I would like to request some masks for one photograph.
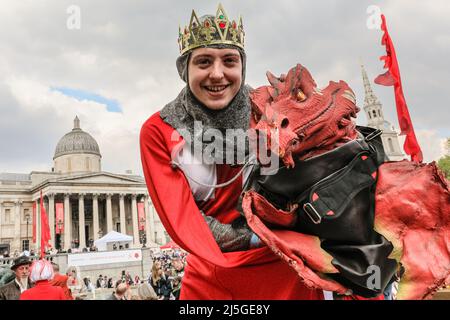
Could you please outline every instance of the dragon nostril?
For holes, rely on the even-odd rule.
[[[297,137],[298,142],[302,142],[305,138],[305,134],[301,133],[298,133],[297,135],[298,139]]]
[[[281,128],[286,128],[289,124],[289,120],[286,118],[284,118],[281,123]]]

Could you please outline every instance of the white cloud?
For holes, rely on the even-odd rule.
[[[192,7],[199,14],[216,11],[216,3],[189,0],[143,1],[133,3],[109,0],[77,1],[81,9],[82,29],[71,31],[66,28],[66,8],[74,2],[69,0],[24,1],[4,0],[0,8],[0,103],[2,114],[0,121],[0,171],[29,171],[34,162],[37,169],[52,163],[52,153],[59,139],[72,128],[73,117],[80,115],[82,128],[97,138],[103,157],[102,162],[105,170],[121,172],[128,169],[141,173],[138,140],[139,130],[144,121],[176,96],[184,84],[179,78],[175,66],[175,60],[178,55],[176,39],[179,25],[188,24]],[[265,71],[270,70],[277,74],[284,73],[298,62],[308,67],[319,85],[326,86],[330,80],[345,80],[351,85],[361,103],[363,99],[359,62],[361,56],[372,79],[382,66],[378,59],[384,49],[380,46],[381,33],[366,28],[366,9],[373,1],[308,1],[286,0],[272,1],[250,0],[243,2],[223,0],[223,5],[232,18],[242,13],[247,37],[248,71],[247,80],[254,87],[266,84]],[[450,100],[450,91],[445,87],[448,82],[448,71],[442,67],[450,55],[450,44],[448,37],[450,8],[446,0],[436,0],[431,3],[417,0],[377,1],[385,13],[399,55],[406,97],[417,133],[427,159],[436,159],[439,154],[438,142],[446,138],[443,133],[449,131],[448,112],[444,102]],[[119,102],[123,113],[109,113],[104,105],[90,101],[80,101],[51,90],[50,87],[65,87],[85,90]],[[391,88],[376,88],[391,123],[395,114]]]
[[[440,138],[436,131],[437,130],[416,130],[416,137],[421,148],[423,153],[424,161],[425,162],[437,161],[446,154],[445,146],[446,138]]]

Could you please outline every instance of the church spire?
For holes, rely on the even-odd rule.
[[[364,110],[368,121],[366,126],[382,130],[381,138],[385,153],[390,161],[398,161],[406,158],[401,150],[398,135],[394,128],[390,123],[390,122],[384,119],[382,103],[381,104],[371,88],[371,83],[363,64],[360,62],[365,93],[364,106]]]
[[[80,121],[77,115],[74,120],[74,129],[73,127],[74,131],[76,129],[81,129],[80,126]]]
[[[379,104],[378,100],[373,91],[366,71],[363,64],[361,64],[361,68],[363,80],[364,87],[365,91],[365,95],[364,106],[368,106],[372,105]]]

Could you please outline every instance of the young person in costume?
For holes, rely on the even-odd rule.
[[[298,278],[296,272],[264,245],[248,227],[236,208],[246,177],[249,173],[240,154],[248,155],[248,143],[237,143],[223,152],[215,150],[214,155],[205,158],[211,148],[211,140],[206,138],[208,130],[225,134],[230,129],[245,131],[249,128],[250,114],[249,87],[245,85],[246,59],[244,48],[244,32],[241,18],[238,22],[229,19],[220,4],[216,14],[199,17],[193,11],[189,25],[179,33],[180,55],[176,62],[179,75],[186,85],[177,98],[149,118],[143,125],[140,136],[141,158],[149,194],[165,228],[175,242],[189,252],[180,294],[180,299],[324,299],[322,290],[309,290]],[[198,158],[196,146],[200,148],[202,159]],[[201,124],[200,135],[197,128]],[[224,139],[223,145],[229,146]]]

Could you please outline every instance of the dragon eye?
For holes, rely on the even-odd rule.
[[[281,123],[281,128],[286,128],[289,124],[289,120],[286,118],[284,118]]]

